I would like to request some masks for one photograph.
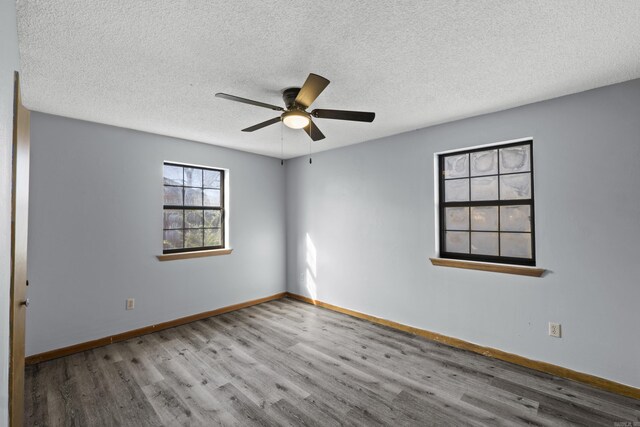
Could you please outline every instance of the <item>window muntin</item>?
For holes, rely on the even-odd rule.
[[[439,155],[440,188],[439,193],[440,245],[440,257],[445,258],[527,265],[535,265],[534,210],[532,141],[518,142]]]
[[[164,199],[163,220],[163,253],[173,253],[224,248],[225,236],[224,183],[225,171],[219,169],[191,166],[165,162],[163,169]]]

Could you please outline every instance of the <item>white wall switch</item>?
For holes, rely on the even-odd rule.
[[[133,310],[135,307],[135,300],[134,298],[130,298],[126,300],[126,310]]]
[[[549,322],[548,327],[548,334],[553,337],[560,338],[561,336],[561,324],[557,323]]]

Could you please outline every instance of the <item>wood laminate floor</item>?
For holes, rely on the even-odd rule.
[[[640,401],[599,390],[588,386],[429,341],[421,338],[290,299],[282,299],[89,351],[28,367],[26,374],[26,418],[28,426],[124,426],[237,425],[356,425],[360,426],[441,425],[599,425],[614,426],[614,422],[640,421]]]

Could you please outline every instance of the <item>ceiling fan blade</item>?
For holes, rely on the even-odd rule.
[[[317,118],[326,119],[348,120],[351,121],[372,122],[375,118],[375,113],[371,112],[364,112],[354,111],[340,110],[320,109],[316,109],[311,112],[312,116]]]
[[[215,96],[221,98],[247,104],[271,109],[277,111],[284,111],[284,108],[270,104],[265,103],[248,99],[227,94],[223,93],[216,93]]]
[[[330,81],[323,77],[312,73],[311,72],[300,90],[295,100],[296,103],[305,107],[305,109],[309,107],[328,85]]]
[[[277,123],[281,121],[281,117],[277,117],[260,123],[242,130],[244,132],[252,132],[260,129],[273,124]]]
[[[325,136],[319,129],[315,124],[314,122],[310,120],[308,125],[304,128],[305,132],[310,136],[313,141],[317,141],[321,140],[325,138]]]

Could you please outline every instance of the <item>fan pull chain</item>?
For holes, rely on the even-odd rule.
[[[309,163],[312,164],[312,142],[313,141],[309,140]]]

